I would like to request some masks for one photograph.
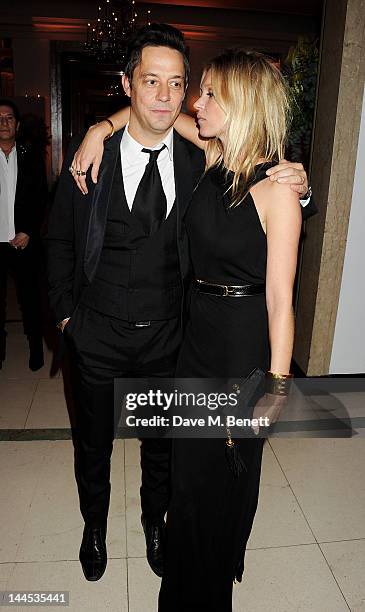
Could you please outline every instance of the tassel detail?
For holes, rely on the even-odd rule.
[[[234,440],[232,440],[230,431],[227,427],[227,434],[228,438],[226,441],[226,457],[229,468],[235,478],[238,478],[245,469],[247,472],[247,468],[235,443]]]

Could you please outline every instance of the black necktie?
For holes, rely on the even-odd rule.
[[[146,233],[150,235],[156,232],[166,217],[167,207],[166,197],[162,187],[162,183],[157,163],[157,159],[160,153],[167,146],[163,144],[163,147],[157,150],[152,150],[143,148],[141,152],[149,153],[150,158],[136,192],[131,211],[141,222]]]

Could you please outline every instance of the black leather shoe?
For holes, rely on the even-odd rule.
[[[162,577],[163,573],[165,543],[166,537],[166,527],[165,523],[155,523],[143,517],[143,514],[141,520],[146,540],[146,552],[147,560],[152,570],[157,576]]]
[[[106,537],[106,527],[95,528],[85,525],[83,535],[79,556],[85,578],[90,581],[96,581],[100,579],[104,573],[106,568],[107,562]]]
[[[29,367],[31,371],[36,371],[40,369],[44,365],[43,342],[41,336],[28,336],[29,348],[30,353],[29,362]]]

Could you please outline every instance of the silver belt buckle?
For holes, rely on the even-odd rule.
[[[149,327],[151,323],[151,321],[136,321],[135,323],[134,321],[134,326],[139,328],[144,327]]]

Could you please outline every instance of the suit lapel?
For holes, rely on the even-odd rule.
[[[24,189],[25,179],[27,174],[26,169],[25,159],[26,151],[25,147],[21,144],[16,144],[17,162],[17,178],[15,200],[15,205],[17,205],[19,200],[21,202],[21,196]]]
[[[85,250],[84,265],[84,271],[90,283],[94,276],[98,263],[103,243],[109,203],[115,170],[118,159],[118,154],[122,135],[124,130],[120,130],[115,136],[106,142],[102,161],[99,172],[98,182],[93,192],[88,230]]]
[[[176,192],[177,218],[178,232],[180,227],[183,216],[192,197],[193,187],[193,178],[192,163],[185,144],[179,135],[174,130],[174,144],[173,148],[174,166],[175,188]]]

